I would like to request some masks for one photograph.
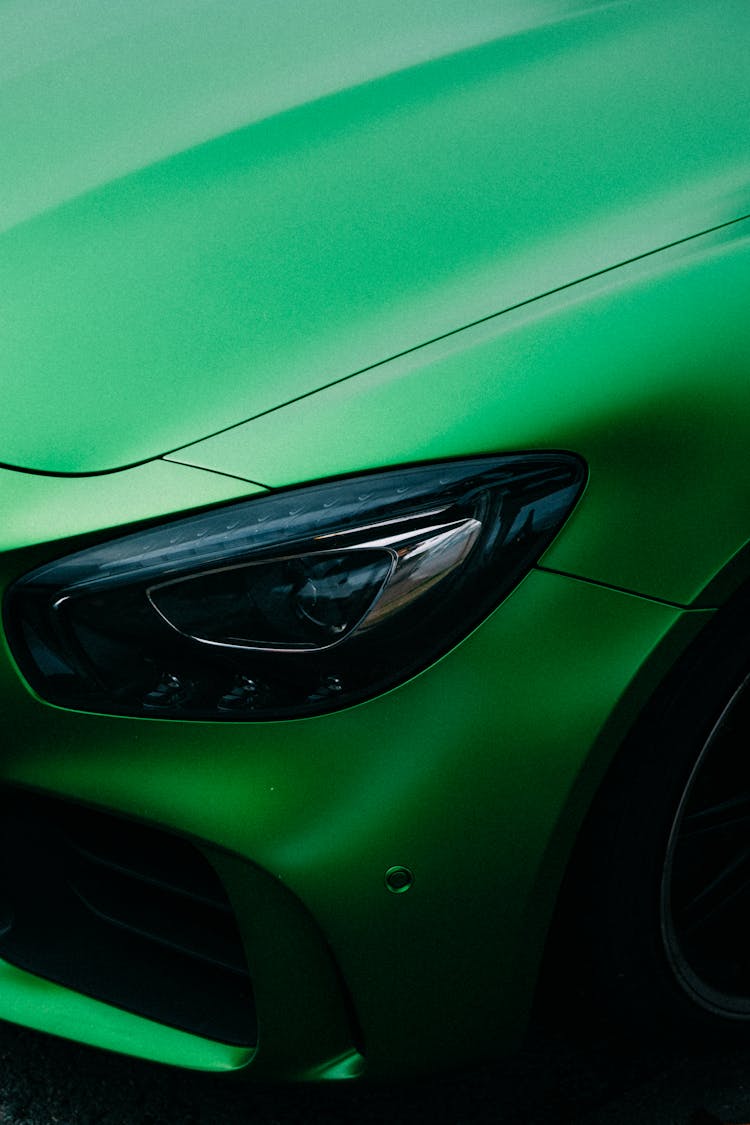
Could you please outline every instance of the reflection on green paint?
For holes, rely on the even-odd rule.
[[[207,1071],[230,1071],[246,1066],[252,1058],[252,1050],[218,1043],[139,1017],[30,974],[0,960],[0,1018],[107,1049],[125,1052],[147,1059]]]
[[[64,3],[65,34],[53,56],[8,86],[0,220],[0,369],[14,374],[4,385],[0,446],[5,464],[75,472],[114,468],[166,452],[543,292],[749,212],[748,160],[747,6],[745,0],[537,3],[533,5],[379,0],[372,4],[221,4],[190,12],[173,0],[161,0],[126,17]],[[15,7],[0,11],[0,45]],[[37,47],[13,52],[11,67]]]
[[[473,0],[221,2],[0,3],[0,386],[0,589],[43,562],[132,526],[302,482],[415,461],[540,449],[569,449],[585,459],[591,476],[578,509],[538,566],[466,640],[408,683],[356,707],[295,722],[211,724],[82,714],[45,705],[26,687],[0,634],[1,781],[90,804],[194,839],[220,874],[241,927],[257,1005],[259,1045],[252,1054],[156,1024],[0,963],[0,1017],[96,1045],[182,1066],[316,1080],[411,1072],[450,1060],[457,1066],[521,1041],[566,860],[598,783],[648,696],[713,613],[716,574],[747,580],[748,568],[731,569],[747,538],[750,320],[750,104],[748,0]],[[383,877],[400,863],[416,874],[411,893],[388,894]]]

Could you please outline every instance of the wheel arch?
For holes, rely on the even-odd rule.
[[[549,840],[539,878],[539,885],[553,881],[556,888],[555,901],[548,918],[547,938],[538,976],[536,1008],[542,1011],[559,992],[564,961],[580,956],[580,950],[571,948],[582,932],[581,913],[589,911],[597,867],[591,856],[603,821],[610,815],[614,794],[638,765],[637,757],[643,754],[643,733],[660,726],[665,729],[670,713],[681,706],[692,685],[700,684],[704,676],[713,682],[707,694],[715,699],[719,688],[717,655],[726,649],[736,650],[737,675],[750,675],[750,544],[745,545],[725,562],[702,592],[694,605],[714,608],[711,617],[688,609],[634,675],[626,692],[609,716],[573,784]],[[738,638],[748,637],[747,645],[738,647]],[[583,1010],[589,1011],[593,1000],[590,996]],[[713,720],[706,711],[706,730]],[[570,989],[569,979],[563,988]]]

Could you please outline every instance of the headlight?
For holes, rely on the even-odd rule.
[[[569,454],[534,454],[457,461],[381,472],[273,493],[125,536],[65,557],[18,580],[9,592],[5,606],[8,636],[21,670],[40,696],[60,706],[105,713],[187,719],[258,719],[295,717],[333,710],[377,694],[411,676],[460,640],[505,596],[543,551],[575,503],[585,478],[582,463]]]

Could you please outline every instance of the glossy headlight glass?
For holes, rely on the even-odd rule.
[[[127,535],[63,558],[22,577],[10,590],[5,606],[7,631],[21,671],[39,695],[55,704],[88,711],[164,718],[246,720],[296,717],[328,711],[368,698],[408,678],[453,646],[499,603],[540,555],[573,507],[585,480],[582,463],[570,454],[537,454],[469,459],[386,471],[268,494]]]

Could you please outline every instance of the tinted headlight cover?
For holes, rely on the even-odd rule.
[[[242,720],[288,718],[327,712],[370,697],[407,679],[453,646],[497,606],[541,554],[575,504],[586,476],[582,462],[570,453],[532,453],[413,466],[298,487],[189,516],[68,555],[19,579],[7,594],[5,612],[7,633],[22,673],[39,696],[57,705],[91,712],[179,719]]]

